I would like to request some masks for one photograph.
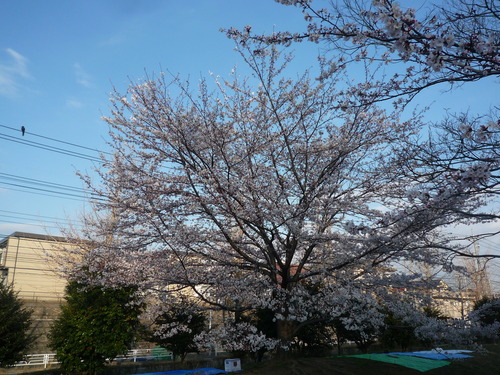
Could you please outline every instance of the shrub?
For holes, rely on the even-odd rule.
[[[135,337],[136,330],[139,325],[138,316],[142,307],[134,302],[134,288],[111,289],[85,285],[75,282],[70,282],[66,290],[66,303],[62,307],[61,315],[55,323],[50,334],[51,347],[57,352],[57,357],[63,369],[69,372],[97,373],[103,370],[107,360],[115,358],[118,354],[125,354]]]
[[[0,367],[6,367],[12,365],[17,361],[21,360],[34,339],[33,335],[30,328],[32,311],[24,307],[17,294],[13,289],[0,283]]]

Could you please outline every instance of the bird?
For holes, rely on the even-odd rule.
[[[22,137],[23,136],[25,135],[25,129],[26,131],[25,126],[21,126]]]

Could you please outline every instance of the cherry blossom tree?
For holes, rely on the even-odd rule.
[[[439,2],[431,7],[416,9],[412,5],[405,7],[395,0],[353,1],[335,1],[326,9],[309,0],[275,0],[281,3],[298,7],[304,14],[308,29],[302,32],[282,31],[267,35],[255,35],[249,26],[241,30],[232,28],[226,31],[227,35],[243,45],[280,44],[285,45],[305,41],[324,44],[326,48],[320,60],[322,68],[321,78],[336,73],[339,69],[357,62],[363,62],[367,77],[348,89],[352,92],[363,92],[359,100],[362,104],[390,100],[396,105],[407,105],[419,93],[431,86],[440,84],[446,88],[469,82],[498,77],[500,73],[500,10],[498,0],[454,0]],[[415,150],[415,158],[406,168],[406,173],[419,183],[414,186],[416,200],[425,199],[430,194],[447,196],[443,217],[454,218],[448,223],[481,224],[499,223],[500,215],[498,206],[492,204],[500,193],[499,175],[500,159],[498,151],[500,124],[499,108],[492,108],[489,114],[472,115],[464,108],[461,113],[450,113],[441,123],[428,130],[433,135],[426,141],[407,145],[405,152],[409,149]],[[462,248],[447,248],[458,255],[472,257],[477,256],[466,249],[481,238],[499,235],[498,228],[471,235],[455,236],[463,244]],[[478,179],[474,192],[466,188],[466,196],[475,195],[476,204],[467,208],[449,205],[452,195],[457,201],[464,197],[460,187]],[[489,258],[498,257],[498,254],[480,254]],[[350,101],[349,106],[358,104]]]
[[[471,245],[482,239],[498,235],[500,231],[496,224],[500,219],[498,200],[500,193],[500,123],[484,116],[473,117],[462,114],[458,116],[450,116],[432,130],[433,134],[429,139],[418,145],[408,145],[408,148],[416,148],[413,154],[418,155],[409,165],[405,166],[407,174],[416,182],[413,198],[423,204],[430,194],[456,199],[458,204],[447,204],[441,214],[451,219],[448,224],[483,225],[484,230],[479,227],[475,231],[448,237],[462,243],[462,247],[446,248],[461,257],[476,258],[480,257],[490,259],[500,257],[498,253],[479,253],[470,251]],[[461,206],[459,199],[468,199],[475,202],[467,207]],[[490,229],[484,225],[490,223]]]
[[[275,0],[278,2],[300,8],[307,23],[307,29],[301,32],[283,31],[267,35],[256,35],[252,33],[250,25],[242,30],[233,28],[226,30],[227,34],[241,43],[256,41],[268,44],[281,44],[288,45],[295,42],[309,41],[316,43],[324,42],[333,53],[329,55],[329,63],[336,66],[350,60],[364,60],[372,64],[377,61],[396,66],[397,73],[374,82],[366,96],[366,100],[385,100],[399,97],[406,100],[413,97],[427,87],[443,83],[460,83],[480,80],[486,77],[500,75],[500,8],[497,0],[452,0],[432,4],[431,8],[415,9],[413,4],[407,7],[400,6],[400,2],[392,0],[340,0],[332,2],[330,8],[323,8],[312,0]],[[346,53],[337,61],[339,51]]]
[[[85,269],[99,276],[101,284],[134,283],[150,298],[162,303],[150,304],[150,314],[158,316],[187,295],[198,302],[190,304],[192,311],[215,310],[233,312],[234,325],[225,325],[212,332],[219,340],[232,337],[232,348],[248,348],[253,351],[280,346],[286,348],[301,328],[320,319],[341,319],[350,331],[363,332],[363,321],[375,326],[383,321],[382,314],[374,320],[378,296],[388,295],[386,287],[404,283],[408,278],[386,269],[388,262],[405,259],[424,260],[447,267],[452,265],[446,253],[439,250],[449,244],[439,235],[439,228],[455,220],[452,207],[471,211],[478,203],[468,195],[487,178],[475,173],[465,185],[460,179],[452,179],[444,192],[420,191],[425,185],[408,174],[406,169],[416,158],[420,148],[407,146],[416,142],[421,127],[420,120],[400,121],[398,109],[389,113],[364,100],[362,91],[342,90],[340,70],[318,81],[310,78],[308,72],[291,80],[286,74],[290,58],[273,47],[255,49],[240,47],[239,51],[250,72],[244,79],[236,70],[229,79],[200,80],[195,88],[177,77],[168,80],[164,74],[131,84],[126,93],[113,92],[111,116],[105,118],[110,127],[114,154],[99,171],[100,181],[86,180],[93,191],[105,199],[96,202],[97,215],[108,215],[109,220],[92,220],[81,235],[92,245],[83,258]],[[277,331],[276,338],[268,338],[246,322],[237,321],[240,313],[254,309],[272,310]],[[353,300],[364,306],[355,317],[345,313]],[[235,330],[249,335],[234,335]]]

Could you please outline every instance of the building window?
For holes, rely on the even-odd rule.
[[[7,285],[8,275],[8,268],[4,267],[0,267],[0,284]]]

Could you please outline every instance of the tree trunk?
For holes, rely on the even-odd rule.
[[[277,320],[277,336],[283,345],[284,346],[289,347],[289,345],[293,339],[295,333],[296,325],[296,321],[284,320]],[[286,355],[285,353],[291,350],[283,350],[279,349],[280,355]]]

